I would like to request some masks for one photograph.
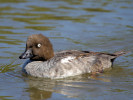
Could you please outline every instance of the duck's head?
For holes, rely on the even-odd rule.
[[[51,43],[49,39],[41,34],[36,34],[29,36],[26,43],[26,47],[25,52],[21,54],[19,58],[22,59],[30,58],[32,60],[40,60],[45,61],[53,57],[54,55],[53,48]]]

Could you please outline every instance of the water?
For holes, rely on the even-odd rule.
[[[133,96],[133,62],[132,64],[133,57],[132,50],[133,44],[133,1],[131,0],[105,0],[98,1],[92,0],[0,0],[0,100],[132,100]],[[92,77],[88,75],[83,75],[72,77],[65,79],[53,80],[40,78],[36,78],[22,75],[21,71],[21,67],[25,60],[19,60],[18,57],[24,50],[25,46],[25,42],[28,36],[32,34],[37,34],[41,33],[49,37],[54,47],[54,50],[57,51],[68,49],[88,50],[104,52],[110,52],[110,53],[121,50],[131,51],[131,53],[118,58],[115,62],[112,70],[99,75],[96,77]]]

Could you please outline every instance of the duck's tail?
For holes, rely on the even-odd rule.
[[[131,51],[127,51],[121,50],[123,51],[118,51],[114,53],[112,53],[114,54],[110,56],[111,61],[113,62],[117,57],[121,56],[130,52]]]
[[[117,56],[115,57],[117,57],[121,56],[130,52],[131,51],[127,51],[121,50],[123,51],[118,51],[113,54]]]

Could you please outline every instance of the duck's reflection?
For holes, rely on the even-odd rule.
[[[30,96],[30,100],[45,100],[49,98],[51,98],[52,92],[50,91],[46,91],[38,89],[33,87],[29,87],[26,92],[29,92],[30,93],[29,98]]]
[[[33,100],[45,100],[49,98],[52,98],[52,93],[57,93],[62,94],[68,97],[82,97],[83,95],[87,95],[87,92],[90,91],[96,91],[94,92],[102,91],[98,88],[97,87],[97,83],[98,82],[94,83],[94,79],[88,79],[88,75],[82,75],[73,77],[70,78],[54,80],[43,78],[27,77],[25,78],[25,82],[28,83],[29,87],[26,92],[29,92],[30,94],[30,99]],[[96,78],[97,81],[101,79]]]
[[[80,92],[76,90],[83,87],[84,87],[86,86],[82,86],[83,84],[82,85],[79,83],[84,82],[85,84],[86,80],[85,77],[81,76],[78,76],[78,78],[73,77],[65,79],[54,80],[43,78],[27,77],[23,80],[27,83],[28,83],[29,87],[26,92],[29,92],[30,94],[30,96],[31,100],[44,100],[50,98],[51,98],[53,92],[58,93],[71,97],[75,97],[79,95],[80,93]],[[73,90],[72,92],[72,88],[74,90],[74,88],[77,88],[77,89],[75,89],[75,93]]]

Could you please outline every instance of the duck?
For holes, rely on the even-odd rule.
[[[26,74],[35,77],[39,77],[55,79],[64,78],[73,76],[80,75],[88,73],[90,74],[95,73],[101,73],[107,69],[112,68],[114,60],[118,57],[123,55],[127,53],[126,51],[120,51],[113,53],[94,52],[90,51],[71,50],[65,50],[57,52],[54,53],[53,47],[50,41],[47,37],[42,34],[31,34],[27,39],[25,51],[18,57],[21,59],[29,59],[23,64],[22,71]]]

